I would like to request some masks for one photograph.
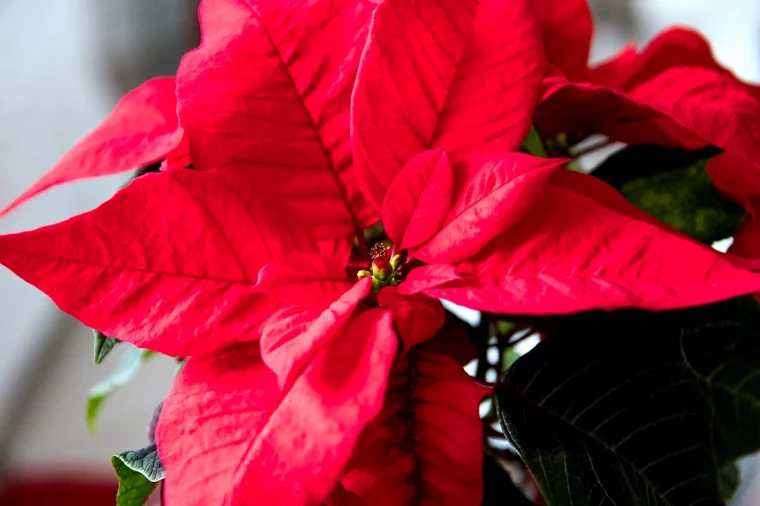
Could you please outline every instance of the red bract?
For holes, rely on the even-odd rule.
[[[369,202],[380,210],[386,191],[406,163],[420,153],[431,148],[443,148],[454,162],[463,156],[516,150],[527,135],[537,96],[537,86],[544,71],[538,29],[526,0],[390,0],[382,3],[377,9],[352,98],[352,127],[358,177]]]
[[[640,52],[630,45],[613,58],[589,69],[585,77],[579,78],[579,72],[572,73],[567,67],[576,64],[578,55],[587,55],[587,49],[567,44],[562,51],[548,45],[546,58],[555,67],[565,71],[565,75],[555,69],[545,78],[542,95],[544,101],[537,110],[535,122],[549,138],[565,133],[573,143],[597,132],[628,144],[651,143],[693,149],[713,144],[726,152],[710,162],[708,170],[716,186],[732,199],[744,205],[751,217],[757,214],[749,201],[759,194],[757,181],[760,170],[760,87],[742,82],[716,61],[707,41],[695,31],[682,28],[672,28],[661,33]],[[562,27],[549,21],[543,25],[560,39],[579,39],[579,33],[591,29],[581,18]],[[554,3],[555,8],[564,3],[553,0],[534,0],[535,4]],[[747,254],[751,249],[737,246],[731,252]],[[745,226],[740,233],[748,234],[757,227]]]
[[[375,4],[367,0],[350,0],[303,2],[275,0],[204,0],[199,12],[203,37],[201,46],[184,57],[177,76],[180,119],[187,132],[192,160],[198,168],[243,171],[256,175],[260,188],[291,203],[302,221],[309,224],[317,239],[333,239],[375,222],[378,218],[367,206],[354,174],[348,123],[350,95]]]
[[[515,152],[529,128],[544,66],[539,31],[528,0],[387,0],[380,4],[362,0],[274,1],[204,0],[200,12],[204,43],[184,58],[177,79],[180,123],[170,134],[171,143],[151,143],[150,159],[165,158],[165,171],[135,180],[101,207],[57,225],[0,238],[0,262],[48,294],[65,311],[108,335],[171,355],[190,356],[163,407],[157,431],[158,450],[167,473],[164,497],[169,506],[326,503],[335,505],[478,504],[481,498],[482,435],[477,403],[487,391],[473,383],[460,368],[472,355],[471,343],[447,322],[439,297],[494,313],[552,314],[629,307],[661,310],[705,303],[760,290],[760,276],[738,268],[713,251],[677,234],[635,209],[608,185],[561,167],[567,160],[538,158]],[[719,109],[709,111],[669,102],[655,106],[658,94],[645,106],[631,100],[620,103],[657,112],[658,135],[685,132],[698,142]],[[564,46],[587,47],[584,30],[564,34],[542,33],[552,59]],[[573,3],[540,16],[549,27],[588,17],[581,4]],[[387,236],[366,244],[362,230],[378,221],[381,212]],[[555,81],[561,89],[585,90],[593,103],[601,86],[574,87]],[[724,139],[751,152],[748,138]],[[673,121],[676,115],[690,118],[697,128]],[[636,84],[640,97],[653,79]],[[605,88],[606,97],[624,96]],[[126,130],[113,139],[131,138]]]
[[[0,212],[1,217],[32,197],[54,186],[75,180],[118,173],[139,168],[161,160],[180,143],[183,136],[177,120],[173,78],[156,78],[145,83],[125,96],[116,106],[109,118],[68,152],[55,166],[31,187]]]

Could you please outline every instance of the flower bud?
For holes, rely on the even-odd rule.
[[[371,268],[371,272],[374,277],[380,280],[384,280],[388,279],[393,272],[393,268],[387,257],[380,257],[373,260]]]
[[[372,277],[372,273],[370,271],[364,270],[359,270],[357,274],[357,278],[361,280],[362,279],[369,277]]]

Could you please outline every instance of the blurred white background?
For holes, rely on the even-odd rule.
[[[4,206],[48,169],[73,144],[107,116],[117,98],[128,89],[151,76],[172,73],[183,50],[192,46],[195,36],[193,0],[0,0],[0,206]],[[97,436],[88,435],[84,422],[85,392],[114,366],[116,356],[97,368],[91,361],[92,343],[90,331],[60,313],[45,297],[0,267],[0,471],[18,475],[43,473],[62,468],[110,476],[109,458],[113,453],[146,445],[145,426],[155,406],[168,390],[173,372],[170,360],[154,360],[131,385],[120,391],[106,404]],[[696,27],[708,36],[719,59],[743,78],[760,81],[760,0],[599,0],[592,2],[599,21],[593,54],[595,60],[611,55],[632,39],[644,43],[661,29],[673,24]],[[120,177],[83,182],[56,189],[30,202],[0,222],[0,233],[23,230],[51,223],[91,208],[107,198],[126,178]],[[754,492],[746,491],[736,501],[743,506],[760,506],[760,483]]]

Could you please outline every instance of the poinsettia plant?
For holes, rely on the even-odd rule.
[[[118,505],[142,505],[158,486],[167,505],[457,505],[499,504],[695,506],[724,504],[738,486],[735,460],[760,449],[760,309],[752,294],[760,291],[760,232],[756,221],[760,188],[760,89],[740,80],[717,62],[703,38],[687,29],[667,30],[641,51],[631,46],[607,62],[588,66],[593,21],[584,0],[204,0],[199,8],[202,44],[184,57],[175,77],[153,79],[126,96],[104,122],[3,213],[52,186],[77,179],[142,168],[133,181],[95,209],[55,225],[0,237],[0,263],[48,294],[59,307],[95,330],[95,361],[100,364],[114,347],[128,347],[113,375],[90,391],[87,422],[93,427],[103,401],[156,352],[177,358],[179,365],[173,388],[152,419],[148,446],[112,458],[120,483]],[[577,163],[592,135],[591,151],[619,141],[627,146],[588,171]],[[443,300],[479,312],[479,324],[464,323]],[[529,336],[542,342],[520,357],[517,343]],[[730,236],[736,240],[727,254],[710,245]],[[473,375],[463,367],[477,361]]]

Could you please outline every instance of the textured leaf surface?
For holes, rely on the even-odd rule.
[[[174,78],[157,78],[148,81],[128,94],[118,103],[108,119],[75,146],[48,172],[26,191],[0,212],[0,217],[36,195],[54,186],[75,180],[118,173],[143,167],[161,159],[180,142],[182,133],[177,120]]]
[[[403,166],[416,155],[430,148],[443,148],[454,160],[464,155],[516,151],[528,132],[540,80],[544,71],[539,29],[532,14],[528,0],[443,0],[391,0],[380,4],[376,11],[352,99],[352,124],[358,177],[370,203],[380,210],[387,189]]]
[[[128,451],[114,456],[118,459],[128,468],[141,474],[150,481],[154,483],[165,479],[165,472],[158,453],[156,444],[155,443],[136,451]]]
[[[106,336],[102,333],[96,330],[93,330],[94,343],[93,350],[93,357],[95,364],[100,364],[110,353],[118,342],[118,340]]]
[[[256,310],[262,297],[253,290],[261,266],[273,259],[297,251],[316,251],[316,246],[295,227],[288,224],[288,215],[266,201],[257,191],[249,176],[223,171],[169,170],[160,174],[150,174],[140,177],[98,208],[58,224],[27,232],[0,237],[0,263],[50,296],[58,306],[87,325],[113,337],[172,356],[187,356],[199,348],[216,347],[232,341],[255,338]]]
[[[760,394],[760,347],[756,338],[760,323],[757,303],[749,297],[709,307],[666,313],[619,312],[606,315],[595,314],[570,317],[566,325],[518,361],[500,380],[497,389],[497,409],[505,429],[532,471],[550,505],[581,504],[605,504],[685,506],[691,504],[724,505],[718,481],[726,465],[741,456],[759,449]]]
[[[358,442],[351,463],[341,481],[344,487],[364,500],[364,504],[384,504],[390,506],[401,506],[409,504],[428,504],[466,506],[480,504],[483,492],[481,469],[483,454],[482,429],[478,411],[478,404],[487,391],[476,385],[456,362],[436,353],[413,351],[395,365],[389,383],[388,392],[382,412],[366,429]]]
[[[418,246],[432,237],[439,229],[453,204],[454,180],[454,173],[445,153],[440,150],[430,150],[420,154],[410,160],[392,182],[387,195],[383,202],[382,211],[383,224],[389,237],[399,249],[404,250]]]
[[[555,171],[567,160],[539,158],[519,153],[473,157],[455,166],[458,173],[471,174],[459,197],[437,234],[413,254],[426,263],[453,263],[467,259],[478,252],[493,239],[519,222],[539,200]]]
[[[709,152],[694,152],[650,146],[639,145],[629,147],[615,154],[594,170],[593,175],[609,183],[620,191],[628,201],[667,224],[706,244],[732,236],[744,213],[741,207],[723,197],[713,185],[706,169]]]
[[[319,350],[328,342],[341,332],[365,297],[369,294],[371,288],[370,279],[361,281],[332,303],[319,315],[298,306],[289,306],[275,317],[265,326],[261,339],[262,360],[277,375],[280,387],[284,389],[290,388]]]
[[[760,287],[760,276],[735,267],[717,252],[653,224],[623,215],[587,196],[553,184],[526,218],[490,244],[475,257],[456,266],[438,264],[414,269],[399,287],[399,292],[407,294],[422,292],[431,297],[444,299],[476,310],[512,314],[546,314],[569,313],[591,309],[610,309],[632,307],[655,310],[670,309],[708,303],[757,291]]]
[[[262,504],[306,505],[323,502],[329,496],[351,455],[355,442],[364,426],[378,414],[381,409],[389,372],[396,350],[396,339],[388,312],[375,309],[356,316],[341,333],[323,346],[289,390],[280,391],[276,376],[261,362],[257,343],[237,344],[213,356],[192,358],[180,373],[163,408],[157,432],[158,447],[167,472],[165,495],[167,502],[190,506]]]
[[[87,397],[86,416],[86,420],[88,428],[91,432],[95,431],[99,414],[103,404],[113,392],[127,384],[132,380],[149,358],[153,355],[153,351],[145,350],[130,346],[122,355],[117,366],[109,376],[89,390]]]
[[[131,458],[127,458],[127,454],[133,456],[138,452],[126,452],[122,454],[113,456],[111,460],[114,469],[117,475],[119,486],[116,501],[116,506],[144,506],[158,485],[157,480],[151,480],[138,470],[134,469],[136,461]],[[160,473],[150,472],[151,475],[156,476]],[[155,445],[152,445],[153,451],[155,454]],[[151,449],[148,447],[142,451]]]
[[[534,11],[540,22],[544,49],[547,61],[559,69],[572,80],[585,80],[587,76],[587,71],[593,31],[593,22],[592,15],[586,0],[532,0]]]
[[[374,4],[363,0],[319,0],[307,3],[271,0],[206,0],[201,4],[200,15],[203,42],[199,48],[185,56],[178,72],[179,116],[187,128],[191,157],[199,169],[225,169],[248,172],[256,177],[260,187],[290,202],[295,209],[303,209],[302,220],[310,225],[318,239],[333,239],[378,220],[368,208],[353,173],[348,118],[351,91]]]
[[[278,258],[264,266],[259,273],[257,291],[284,303],[299,305],[318,310],[323,310],[352,287],[352,283],[349,279],[343,264],[336,259],[330,258],[314,253],[295,253]]]

